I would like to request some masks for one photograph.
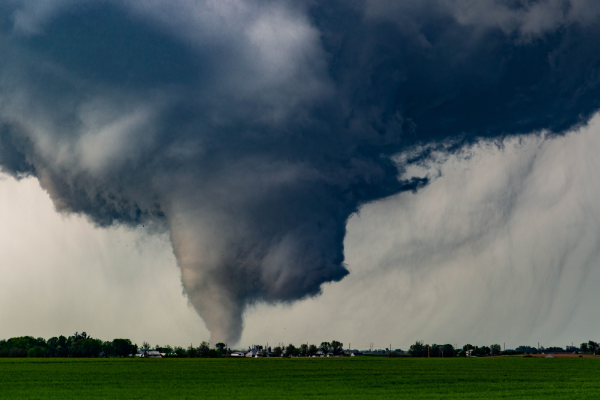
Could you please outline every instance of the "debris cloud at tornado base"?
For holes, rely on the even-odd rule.
[[[100,227],[118,224],[147,226],[150,232],[168,232],[181,271],[184,290],[212,334],[212,341],[236,342],[242,333],[244,308],[257,302],[290,302],[319,294],[323,283],[339,281],[346,276],[343,242],[348,218],[369,202],[428,184],[428,177],[407,177],[406,168],[479,141],[547,131],[551,137],[584,124],[599,107],[600,5],[591,1],[367,1],[171,1],[14,0],[0,5],[0,116],[0,163],[2,171],[17,177],[36,176],[60,212],[84,214]]]

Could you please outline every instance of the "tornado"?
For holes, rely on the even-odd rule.
[[[365,204],[405,191],[417,191],[429,182],[429,177],[405,177],[410,165],[435,161],[433,154],[452,153],[481,140],[500,140],[509,136],[545,134],[558,136],[585,124],[600,107],[600,4],[590,0],[405,0],[302,1],[211,0],[11,0],[0,5],[0,169],[17,179],[33,175],[50,196],[58,212],[84,215],[100,229],[114,225],[143,226],[149,234],[168,232],[179,267],[184,291],[210,331],[212,342],[238,343],[243,332],[245,308],[258,303],[290,303],[321,294],[323,284],[341,281],[350,271],[343,258],[347,220]]]

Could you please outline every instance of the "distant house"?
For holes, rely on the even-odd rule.
[[[364,353],[357,350],[344,350],[344,355],[347,356],[364,356]]]
[[[163,356],[163,354],[158,351],[145,351],[139,355],[139,357],[144,358],[162,358]]]
[[[245,357],[245,353],[240,351],[236,352],[234,352],[229,355],[232,357]]]
[[[262,357],[263,351],[263,346],[255,346],[245,354],[245,357]]]

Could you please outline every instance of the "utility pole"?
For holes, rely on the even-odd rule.
[[[429,350],[429,345],[427,345],[428,355],[428,359],[430,357]]]

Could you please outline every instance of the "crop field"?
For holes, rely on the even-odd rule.
[[[519,357],[426,359],[364,357],[360,358],[287,359],[0,359],[0,399],[152,399],[259,398],[386,398],[428,399],[441,398],[600,398],[600,358],[523,358]]]

